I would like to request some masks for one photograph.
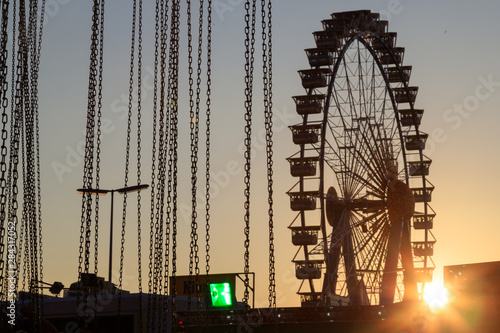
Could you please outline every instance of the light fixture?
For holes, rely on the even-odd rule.
[[[134,192],[147,189],[150,186],[147,184],[137,184],[139,185],[127,186],[122,188],[116,189],[103,189],[83,188],[77,189],[77,193],[82,194],[87,194],[106,195],[107,193],[111,193],[111,203],[110,226],[110,234],[109,257],[109,266],[108,281],[111,285],[112,271],[112,254],[113,232],[113,215],[114,195],[114,191],[122,194],[127,193]]]

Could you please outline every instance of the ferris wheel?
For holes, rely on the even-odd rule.
[[[430,282],[435,265],[432,258],[435,241],[432,231],[435,214],[430,204],[433,187],[428,178],[431,160],[423,154],[428,135],[419,129],[424,110],[414,108],[418,87],[408,85],[412,67],[403,64],[405,48],[396,46],[397,33],[388,31],[388,22],[380,19],[380,15],[367,10],[333,13],[331,19],[322,20],[323,30],[314,32],[316,47],[305,50],[311,68],[298,71],[306,94],[293,97],[297,113],[302,116],[302,122],[290,127],[294,144],[298,147],[298,151],[288,158],[291,173],[296,181],[289,191],[291,209],[298,213],[290,225],[293,244],[298,247],[294,259],[296,276],[301,282],[298,292],[303,306],[332,305],[375,305],[417,299],[425,283]]]

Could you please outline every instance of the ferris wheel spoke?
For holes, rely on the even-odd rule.
[[[351,159],[351,168],[354,168],[354,164],[357,168],[361,168],[368,172],[371,179],[375,178],[371,175],[377,176],[379,188],[383,188],[382,183],[385,176],[385,166],[383,160],[384,153],[372,142],[377,140],[372,128],[365,131],[358,131],[357,137],[358,137],[359,146],[362,150],[355,149]],[[384,140],[380,139],[378,140],[382,141]]]
[[[385,252],[384,250],[387,243],[388,238],[389,234],[389,225],[387,222],[387,216],[381,216],[379,222],[383,226],[375,233],[373,238],[377,240],[372,244],[373,250],[374,257],[373,258],[377,257],[378,258],[377,262],[381,262],[384,261],[379,259],[385,257]],[[367,266],[371,266],[374,260],[370,260]]]
[[[355,255],[357,259],[357,271],[363,274],[371,274],[375,271],[372,263],[380,261],[382,259],[378,255],[377,246],[384,243],[383,238],[377,237],[378,241],[372,241],[375,239],[376,233],[368,232],[369,231],[364,232],[359,229],[361,228],[353,228],[353,236],[355,252]],[[381,235],[383,235],[383,230],[381,230]]]
[[[384,179],[379,171],[382,167],[381,163],[377,163],[376,157],[374,155],[373,150],[370,149],[366,151],[365,155],[359,152],[355,155],[355,159],[359,168],[362,168],[367,173],[369,178],[375,182],[375,184],[379,189],[384,187],[383,184]],[[370,152],[369,156],[365,156],[367,152]]]
[[[378,239],[384,236],[384,229],[382,228],[381,230],[377,230],[373,231],[373,228],[369,233],[368,230],[365,234],[367,235],[361,239],[363,240],[358,242],[358,246],[357,246],[359,251],[363,251],[369,247],[375,244],[376,243],[372,241],[375,239]],[[376,218],[374,217],[375,221],[376,220],[384,218],[383,216],[379,216]],[[381,214],[377,214],[377,215],[381,215],[382,213]]]
[[[366,148],[369,152],[372,158],[374,164],[379,172],[384,171],[385,167],[384,162],[385,155],[387,154],[384,148],[384,142],[388,140],[385,136],[379,136],[373,131],[373,127],[377,127],[381,125],[376,123],[377,124],[367,124],[366,129],[363,133],[363,137]],[[380,178],[384,178],[384,174],[379,174]]]
[[[380,273],[380,270],[384,263],[384,250],[387,244],[388,237],[386,236],[387,232],[385,227],[380,230],[380,234],[374,240],[371,245],[370,251],[367,251],[362,264],[360,264],[360,271],[365,271],[375,273]]]
[[[361,190],[365,190],[369,189],[371,192],[379,194],[378,197],[383,197],[383,190],[382,181],[379,177],[377,180],[377,172],[373,168],[369,162],[360,154],[355,154],[353,159],[356,163],[355,164],[354,170],[348,170],[344,171],[350,176],[351,183],[351,187],[358,189],[351,191],[353,197],[356,197]]]

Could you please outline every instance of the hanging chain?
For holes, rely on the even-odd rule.
[[[35,153],[35,111],[32,98],[33,94],[34,79],[35,79],[33,72],[30,73],[29,67],[33,67],[36,60],[36,56],[33,50],[36,49],[36,14],[36,4],[32,1],[29,8],[27,32],[23,52],[23,77],[22,81],[24,86],[25,110],[26,151],[26,168],[27,181],[23,193],[25,202],[27,202],[30,240],[30,291],[34,317],[33,328],[35,332],[40,332],[40,311],[38,257],[38,235],[37,212],[36,196]]]
[[[90,171],[92,167],[92,163],[90,163],[93,153],[94,116],[95,100],[96,72],[97,63],[98,23],[99,13],[98,0],[94,0],[92,22],[92,27],[89,76],[87,116],[86,138],[84,168],[83,184],[86,188],[90,188],[92,183],[91,175]],[[80,232],[79,263],[79,278],[82,272],[88,272],[88,267],[82,267],[82,264],[86,266],[84,256],[85,230],[88,202],[91,198],[90,193],[84,193],[82,196],[82,208]]]
[[[38,205],[39,227],[39,245],[40,277],[40,281],[44,281],[43,274],[43,244],[42,239],[41,196],[41,182],[40,159],[40,144],[38,108],[38,76],[41,52],[42,39],[43,35],[43,26],[45,15],[45,0],[42,0],[40,11],[40,21],[38,43],[36,55],[36,62],[34,70],[37,79],[35,82],[35,86],[33,100],[34,98],[36,109],[36,141],[37,177]],[[43,301],[41,304],[41,317],[44,313],[43,308]],[[36,19],[38,12],[35,12],[35,23]],[[42,296],[43,294],[43,288],[42,290]]]
[[[188,38],[188,64],[189,86],[190,125],[191,162],[191,180],[192,202],[191,225],[190,259],[189,268],[189,273],[190,277],[195,273],[195,278],[194,285],[199,286],[199,269],[197,221],[197,185],[198,157],[198,143],[199,125],[198,125],[200,105],[201,64],[203,29],[202,31],[203,17],[203,0],[200,1],[200,9],[198,42],[197,65],[196,90],[196,101],[193,100],[194,91],[193,90],[193,63],[192,50],[191,1],[187,0]],[[197,308],[201,308],[201,304],[200,293],[196,286]],[[191,301],[191,297],[188,297],[188,309],[190,309]]]
[[[37,119],[37,101],[34,96],[37,94],[37,83],[38,79],[37,68],[37,2],[30,2],[28,18],[26,22],[26,12],[24,3],[21,3],[19,17],[19,28],[20,42],[18,51],[21,56],[18,60],[20,65],[21,71],[17,74],[21,76],[19,89],[21,93],[24,104],[24,108],[26,144],[26,169],[23,169],[23,175],[27,175],[23,179],[23,194],[29,231],[29,251],[28,251],[30,266],[29,288],[31,297],[31,303],[33,310],[33,330],[36,332],[40,331],[41,315],[43,311],[39,288],[40,274],[39,265],[40,261],[39,256],[39,238],[40,232],[39,228],[41,221],[37,213],[40,208],[37,193],[39,181],[39,169],[36,168],[37,161],[36,157],[38,148],[37,143],[36,123]]]
[[[38,206],[39,248],[39,261],[40,281],[43,281],[43,253],[42,230],[41,190],[41,182],[40,159],[40,146],[38,102],[38,76],[40,60],[43,31],[43,26],[45,10],[45,0],[43,0],[40,9],[40,23],[36,56],[36,61],[34,62],[34,66],[32,70],[35,78],[32,98],[34,107],[35,115],[36,152],[37,170],[37,189],[38,197],[37,195]],[[36,24],[37,12],[39,11],[35,11],[33,16]],[[43,316],[43,303],[42,301],[41,313]],[[43,288],[41,292],[43,295]]]
[[[153,301],[152,295],[153,293],[153,259],[156,268],[156,251],[152,252],[154,248],[156,250],[155,233],[153,228],[155,219],[155,190],[156,168],[157,120],[157,109],[158,87],[158,62],[159,50],[158,52],[159,44],[159,17],[160,13],[159,6],[159,0],[156,0],[155,15],[155,42],[154,71],[153,94],[153,131],[152,135],[153,139],[152,148],[152,158],[151,191],[150,214],[150,238],[148,272],[148,297],[147,318],[147,322],[146,326],[148,331],[152,330],[152,325],[151,320]]]
[[[16,70],[16,47],[17,43],[16,36],[16,3],[13,4],[12,41],[12,67],[11,80],[12,84],[11,91],[11,117],[10,132],[12,137],[10,145],[10,151],[9,170],[6,182],[5,177],[6,164],[5,163],[7,133],[5,129],[7,121],[7,114],[6,109],[8,105],[7,93],[8,85],[6,77],[8,73],[7,64],[7,51],[4,47],[8,39],[6,26],[8,17],[8,2],[2,2],[2,40],[1,81],[2,92],[0,90],[2,110],[2,149],[0,166],[1,172],[1,191],[0,198],[1,205],[0,248],[0,282],[3,278],[5,233],[4,225],[6,216],[5,207],[8,195],[12,187],[12,196],[9,201],[9,206],[8,223],[12,222],[17,230],[18,226],[17,210],[18,206],[17,200],[18,190],[17,182],[18,178],[19,152],[19,142],[21,127],[19,124],[20,117],[18,116],[22,102],[20,91],[20,72]],[[21,270],[18,268],[21,260],[23,233],[24,229],[21,221],[19,240],[19,248],[16,243],[16,252],[15,270]],[[2,295],[2,300],[6,300],[7,293],[2,291],[8,289],[7,280],[0,284]],[[16,274],[16,290],[18,284],[19,274]]]
[[[132,119],[133,97],[134,58],[135,50],[136,20],[137,22],[137,0],[133,0],[132,26],[132,30],[130,58],[129,88],[128,105],[127,129],[126,140],[126,153],[125,164],[124,187],[128,185],[130,157],[130,149],[131,131]],[[127,201],[127,194],[125,191],[123,194],[122,219],[120,256],[119,277],[118,311],[118,317],[120,317],[123,276],[124,249],[125,239],[126,223]]]
[[[25,4],[21,3],[19,7],[19,18],[18,31],[19,35],[17,53],[17,58],[15,87],[13,87],[13,93],[15,104],[14,111],[17,122],[17,127],[14,133],[15,136],[20,137],[21,141],[21,150],[23,190],[28,195],[27,175],[26,158],[25,149],[26,151],[24,125],[24,113],[26,84],[25,75],[25,64],[27,60],[26,49]],[[31,230],[29,220],[29,215],[30,202],[26,199],[23,203],[21,228],[21,232],[24,233],[24,246],[23,269],[23,274],[22,289],[26,291],[26,279],[28,279],[29,288],[31,289],[31,263],[30,258]],[[13,27],[13,35],[16,35],[15,27]],[[23,192],[23,199],[27,198]],[[12,73],[13,81],[14,83],[14,73]],[[15,62],[13,58],[13,68]],[[30,271],[30,276],[26,273]]]
[[[153,146],[153,165],[155,164],[156,152],[156,138],[159,137],[158,148],[158,173],[156,177],[158,181],[156,185],[157,191],[151,193],[151,226],[154,220],[154,232],[150,228],[150,237],[154,243],[154,249],[150,246],[150,256],[154,262],[152,266],[150,262],[150,275],[152,267],[153,273],[150,282],[153,288],[153,297],[148,296],[148,330],[161,329],[166,326],[165,320],[166,316],[163,311],[165,303],[157,298],[162,294],[163,278],[163,214],[165,191],[166,155],[165,142],[168,133],[165,129],[165,103],[166,97],[165,93],[166,89],[166,27],[168,20],[168,7],[164,0],[156,2],[155,44],[154,99],[154,103],[153,107],[154,111]],[[160,65],[160,115],[159,120],[157,123],[158,95],[158,65]],[[168,242],[169,232],[167,229],[166,250],[168,258],[168,251],[169,247]],[[153,168],[152,179],[152,187],[154,187],[155,172]],[[168,259],[165,261],[167,276],[168,274]],[[157,136],[157,125],[159,121],[159,131]],[[157,313],[162,313],[162,316],[156,316]],[[159,64],[158,58],[162,58]]]
[[[9,200],[9,221],[11,221],[19,233],[16,237],[16,241],[19,239],[16,249],[15,270],[20,271],[21,258],[23,246],[23,242],[25,230],[22,218],[20,226],[17,214],[18,214],[18,202],[17,200],[19,192],[18,182],[19,176],[18,167],[19,169],[19,153],[22,124],[20,110],[16,101],[16,96],[19,96],[19,91],[14,87],[18,84],[13,84],[11,90],[11,118],[10,131],[11,135],[10,152],[9,175],[10,179],[8,181],[9,185],[9,189],[12,189],[11,196]],[[13,31],[12,52],[14,56],[16,48],[15,28],[16,26],[16,15],[13,15]],[[16,82],[15,77],[15,61],[16,57],[12,56],[12,73],[11,78],[13,83]],[[15,289],[18,290],[19,274],[16,274]],[[14,1],[13,8],[13,13],[16,13],[16,4]],[[22,278],[26,278],[24,274]]]
[[[101,125],[102,107],[103,73],[103,57],[104,49],[103,51],[104,33],[104,0],[102,0],[100,6],[99,40],[99,58],[98,62],[99,66],[98,68],[97,91],[97,119],[96,140],[96,144],[95,151],[96,149],[95,166],[96,171],[95,174],[95,188],[100,189],[100,164],[101,142]],[[98,274],[98,261],[99,215],[99,196],[95,195],[95,205],[94,250],[94,273]]]
[[[263,73],[263,81],[264,107],[266,138],[267,168],[268,192],[268,196],[269,236],[269,308],[276,308],[275,264],[274,247],[274,233],[273,210],[273,146],[272,135],[273,137],[272,127],[273,123],[272,118],[273,114],[272,109],[272,39],[271,30],[272,26],[271,21],[272,16],[271,9],[271,0],[268,1],[267,12],[267,25],[266,22],[266,0],[261,0],[262,36],[262,51]]]
[[[169,217],[167,213],[167,222],[165,228],[165,272],[163,276],[163,244],[164,210],[166,175],[166,166],[168,130],[166,124],[169,120],[165,104],[167,100],[166,90],[167,86],[166,79],[166,52],[168,17],[168,3],[162,0],[160,8],[160,50],[161,62],[160,66],[161,76],[160,107],[159,149],[158,184],[156,211],[157,224],[155,226],[157,243],[156,254],[156,283],[157,295],[162,295],[163,279],[167,282],[169,269],[169,242],[170,232]],[[158,300],[158,309],[154,311],[163,315],[156,318],[157,330],[161,330],[167,327],[167,314],[168,304],[162,300]]]
[[[252,112],[253,77],[254,57],[256,4],[256,0],[252,0],[252,6],[250,9],[250,1],[247,0],[245,4],[246,13],[245,18],[246,25],[245,28],[245,74],[245,97],[246,95],[245,106],[246,111],[245,116],[246,125],[245,130],[246,136],[244,142],[246,149],[244,153],[245,161],[245,179],[244,177],[245,188],[244,192],[245,198],[244,206],[245,210],[244,220],[245,224],[244,232],[245,236],[244,246],[245,250],[244,257],[245,288],[243,302],[248,305],[249,295],[249,263],[250,255],[249,251],[250,241],[250,186],[251,164],[251,134]]]
[[[19,161],[20,119],[18,109],[16,106],[16,95],[17,91],[15,83],[16,73],[15,69],[16,67],[15,58],[17,41],[16,36],[16,27],[17,25],[16,18],[17,7],[15,1],[13,4],[12,41],[12,50],[11,87],[11,117],[10,132],[12,137],[10,145],[10,151],[9,170],[7,182],[8,190],[12,189],[11,196],[9,200],[9,221],[13,222],[19,232],[18,237],[19,243],[16,247],[17,251],[15,265],[16,270],[20,271],[21,256],[23,245],[24,229],[23,224],[19,225],[19,222],[17,214],[18,210],[18,204],[17,200],[19,192],[18,183],[19,175],[18,171]],[[19,290],[18,286],[19,280],[19,274],[17,274],[15,284],[17,290]],[[2,142],[4,142],[3,133],[2,131]],[[1,86],[7,88],[2,82]],[[6,5],[4,1],[2,7]],[[4,291],[7,287],[5,283]],[[0,269],[0,275],[3,275]],[[0,260],[2,260],[2,256],[0,256]]]
[[[202,58],[203,34],[204,1],[200,0],[199,15],[198,47],[197,62],[196,96],[194,121],[195,123],[194,147],[193,164],[194,178],[196,178],[198,167],[198,156],[199,134],[200,101],[201,90]],[[196,285],[199,285],[198,278],[200,272],[199,267],[198,246],[197,241],[199,236],[195,232],[195,242],[194,246],[195,262],[195,273],[197,277]],[[199,310],[201,307],[201,298],[200,290],[196,288],[197,294],[197,306]],[[197,189],[195,185],[192,194],[196,196]],[[193,211],[195,211],[196,206],[193,206]],[[196,199],[194,196],[194,203],[196,203]]]
[[[178,75],[179,57],[179,36],[180,30],[179,26],[180,8],[180,0],[174,0],[172,6],[170,50],[169,86],[171,90],[169,101],[171,105],[169,109],[171,126],[170,128],[169,153],[170,157],[169,162],[169,184],[171,181],[171,192],[172,207],[171,211],[172,227],[172,277],[173,281],[172,290],[172,304],[171,319],[174,326],[175,324],[174,315],[176,311],[176,294],[175,283],[177,268],[177,185],[178,163],[178,100],[179,96],[178,89],[179,79]]]
[[[190,132],[191,165],[191,201],[192,205],[191,212],[191,224],[189,264],[189,283],[193,283],[192,278],[193,273],[195,237],[196,233],[196,163],[195,159],[196,157],[195,153],[196,147],[194,146],[195,126],[194,112],[193,108],[194,104],[193,97],[193,68],[192,64],[193,60],[192,53],[192,36],[191,29],[192,31],[191,18],[191,0],[186,0],[187,8],[187,32],[188,54],[188,73],[189,95],[189,100]],[[191,311],[191,292],[189,289],[187,303],[187,310]]]
[[[22,110],[22,95],[20,90],[21,86],[21,70],[17,71],[20,62],[16,62],[16,54],[20,57],[19,49],[16,53],[16,48],[18,41],[16,37],[17,19],[16,21],[17,6],[15,1],[13,4],[12,41],[11,80],[12,84],[11,89],[11,119],[10,130],[11,136],[10,151],[9,172],[7,181],[8,191],[12,188],[11,197],[9,200],[9,222],[12,221],[17,230],[19,228],[19,245],[16,245],[17,255],[16,253],[15,270],[20,271],[21,259],[22,255],[25,226],[22,217],[20,225],[17,214],[18,210],[18,198],[19,190],[18,183],[19,175],[18,171],[19,165],[20,146],[21,132],[23,127],[21,114]],[[6,68],[2,72],[2,86],[5,90],[2,99],[5,103],[7,84],[4,80],[7,73]],[[0,165],[5,162],[3,148],[8,135],[2,129],[2,161]],[[4,166],[0,167],[2,171],[2,196],[2,213],[4,208]],[[3,103],[4,108],[2,118],[2,123],[7,121],[6,114],[6,110],[7,104]],[[26,265],[23,265],[23,282],[26,282]],[[18,285],[20,276],[16,273],[16,290],[19,290]],[[7,281],[5,281],[3,290],[7,290]],[[3,32],[2,35],[4,38],[7,31],[2,28]],[[0,273],[3,279],[3,264]],[[3,229],[4,218],[1,218]],[[1,241],[3,245],[3,231]],[[20,156],[24,161],[24,155]],[[3,253],[0,258],[3,261]],[[6,20],[2,20],[4,25]],[[22,259],[26,260],[27,256]],[[5,58],[5,66],[7,60]],[[5,123],[3,127],[5,130]],[[25,170],[23,165],[23,172]],[[5,5],[5,1],[2,7]]]
[[[38,265],[36,275],[38,286],[38,281],[43,281],[43,246],[42,237],[41,182],[40,159],[39,123],[38,100],[38,77],[43,31],[43,24],[45,9],[45,1],[43,0],[40,9],[40,25],[38,30],[38,2],[33,1],[30,10],[30,21],[32,33],[32,48],[31,75],[31,100],[33,116],[33,144],[34,154],[33,158],[36,164],[36,170],[34,169],[30,172],[36,172],[36,190],[33,182],[33,192],[34,210],[37,209],[36,214],[38,221],[38,241],[34,245],[38,251],[38,257],[34,259]],[[40,319],[43,315],[43,289],[36,289],[42,297],[37,296],[38,308],[34,311],[37,318],[37,327],[41,324]],[[37,29],[38,31],[38,44],[36,39],[37,35]],[[35,198],[35,193],[37,194]]]
[[[23,45],[24,38],[22,21],[20,21],[18,28],[19,34],[17,54],[16,77],[16,82],[13,94],[15,97],[15,111],[17,121],[18,119],[17,128],[20,137],[21,157],[22,182],[23,188],[25,188],[27,179],[26,172],[25,141],[23,109],[24,102],[22,78],[23,74]],[[22,290],[26,290],[26,279],[30,280],[26,271],[30,271],[30,261],[28,260],[30,255],[29,248],[30,239],[29,230],[29,225],[27,209],[28,206],[24,201],[22,206],[21,233],[24,233],[24,247],[20,249],[24,250],[23,263],[23,269]],[[19,13],[20,19],[26,19],[20,14],[24,13],[23,3],[19,8]],[[15,27],[13,27],[13,34],[15,37]],[[14,78],[14,73],[12,75]]]
[[[93,7],[89,73],[88,98],[87,112],[86,133],[83,184],[84,188],[91,189],[93,185],[94,153],[94,143],[96,132],[96,105],[96,90],[100,89],[99,86],[103,86],[98,81],[99,69],[99,61],[102,65],[102,34],[99,34],[103,27],[103,16],[104,0],[94,0]],[[90,242],[92,211],[92,193],[89,192],[82,195],[82,209],[80,231],[79,262],[79,279],[80,281],[83,273],[89,273]],[[88,313],[82,315],[78,313],[81,329],[86,329]],[[86,304],[88,295],[85,291],[83,297],[84,307]],[[77,300],[77,306],[80,306],[80,297],[78,293]]]
[[[24,189],[24,200],[27,204],[27,210],[28,216],[30,241],[29,245],[30,255],[30,282],[29,286],[31,295],[31,299],[34,313],[37,313],[39,305],[37,295],[38,291],[37,272],[38,268],[36,259],[37,257],[37,247],[35,246],[37,237],[36,218],[34,214],[34,189],[31,184],[34,184],[34,176],[31,170],[34,170],[34,158],[33,153],[34,149],[33,134],[34,129],[33,126],[34,117],[31,102],[31,92],[29,70],[29,47],[32,43],[32,26],[30,16],[32,8],[30,4],[28,15],[28,23],[26,35],[24,35],[23,60],[23,67],[22,82],[25,105],[25,127],[26,149],[26,174],[27,180]],[[39,331],[35,326],[35,331]]]
[[[138,89],[137,96],[137,184],[141,184],[141,121],[142,75],[142,0],[139,0],[138,44],[138,81],[137,85]],[[138,274],[139,304],[139,322],[143,323],[142,288],[142,259],[141,236],[142,232],[141,217],[141,194],[139,190],[137,197],[137,219],[138,241]],[[144,331],[142,323],[140,326],[140,332]]]
[[[275,280],[276,276],[275,267],[274,244],[274,227],[273,218],[274,214],[273,209],[273,137],[273,81],[272,76],[273,72],[272,67],[272,1],[268,0],[268,32],[269,40],[268,38],[269,84],[269,97],[268,132],[266,136],[267,140],[268,156],[268,181],[269,203],[269,224],[270,256],[270,285],[272,286],[270,290],[270,296],[272,299],[272,307],[276,308],[276,282]]]
[[[206,243],[205,247],[206,253],[206,273],[208,277],[210,269],[210,146],[211,146],[210,142],[211,108],[211,47],[212,43],[211,39],[212,29],[212,1],[208,0],[207,13],[207,69],[206,114],[206,157],[205,204],[205,215]]]
[[[5,192],[7,188],[6,174],[7,168],[6,158],[7,156],[7,142],[8,134],[6,126],[8,121],[7,109],[8,107],[8,100],[7,96],[8,86],[7,80],[8,70],[7,62],[8,58],[7,46],[8,36],[8,27],[9,5],[9,1],[2,1],[2,18],[0,42],[0,103],[2,110],[2,124],[1,137],[2,141],[0,151],[1,160],[0,161],[0,291],[3,295],[7,294],[3,290],[4,280],[4,268],[5,264],[4,260],[5,240],[5,224],[6,212],[7,196]]]

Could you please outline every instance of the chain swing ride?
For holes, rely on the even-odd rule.
[[[150,237],[146,328],[150,330],[163,330],[173,323],[176,310],[177,236],[178,141],[179,103],[179,79],[180,1],[160,1],[156,1],[153,106],[153,132],[151,190]],[[84,194],[82,198],[82,219],[80,249],[81,256],[79,274],[85,276],[90,273],[90,249],[92,224],[94,220],[94,274],[97,275],[98,241],[98,198],[93,196],[99,188],[100,117],[101,117],[104,2],[94,1],[94,7],[91,50],[86,150],[84,173]],[[193,48],[191,0],[186,2],[187,20],[187,48],[190,133],[192,210],[189,261],[189,275],[197,285],[207,281],[201,281],[199,257],[197,195],[198,175],[199,123],[201,106],[204,23],[205,4],[200,0],[196,66],[193,66]],[[251,140],[254,64],[257,0],[246,2],[245,76],[245,148],[245,219],[244,294],[243,303],[248,303],[250,291],[249,266]],[[267,161],[269,234],[269,307],[276,307],[276,297],[274,264],[273,213],[272,188],[273,184],[272,157],[272,124],[271,3],[261,0],[263,74]],[[134,1],[133,5],[128,122],[126,145],[126,163],[124,188],[127,188],[134,87],[134,58],[137,53],[137,178],[138,184],[141,184],[141,125],[141,100],[140,96],[142,47],[142,1]],[[212,1],[207,2],[206,86],[205,205],[205,224],[206,276],[210,280],[210,165],[211,19]],[[127,194],[124,193],[118,296],[118,313],[120,313]],[[140,214],[138,220],[138,251],[139,293],[142,293]],[[196,309],[201,310],[203,295],[196,289]],[[86,316],[79,319],[86,328]],[[171,299],[161,297],[170,291]],[[193,300],[188,296],[188,310]],[[137,206],[141,207],[139,191]],[[90,295],[83,294],[84,303]],[[138,43],[136,48],[136,24]],[[142,297],[139,304],[142,310]]]
[[[23,305],[30,304],[30,310],[26,312],[26,317],[32,317],[32,327],[39,331],[44,325],[43,317],[44,309],[42,300],[43,292],[43,270],[41,194],[39,134],[38,76],[42,41],[43,19],[38,20],[38,13],[44,14],[44,2],[32,1],[13,2],[11,7],[9,1],[1,1],[0,72],[0,102],[2,110],[0,177],[0,296],[4,305],[12,307],[18,298]],[[2,329],[8,326],[7,321],[12,319],[12,311],[6,312],[2,305]],[[10,317],[4,317],[5,313],[9,313]],[[24,293],[15,294],[22,289]],[[8,31],[9,25],[13,31]]]
[[[299,248],[294,258],[302,307],[381,305],[417,300],[435,267],[431,257],[435,240],[431,230],[435,214],[430,205],[433,187],[427,178],[431,161],[424,154],[426,135],[419,128],[423,111],[414,107],[418,87],[409,86],[411,66],[403,65],[404,48],[396,46],[397,33],[388,31],[388,22],[381,20],[378,14],[365,10],[337,13],[323,22],[323,30],[314,32],[316,47],[305,50],[311,68],[298,71],[306,94],[293,97],[302,122],[290,127],[297,152],[288,159],[292,176],[299,179],[289,191],[291,210],[298,213],[290,225],[292,243]],[[114,286],[109,278],[106,292],[116,295],[117,330],[127,325],[121,321],[124,259],[128,198],[130,190],[137,190],[138,298],[140,331],[151,332],[200,327],[208,328],[218,317],[207,310],[203,290],[197,288],[187,299],[187,312],[179,320],[176,285],[178,257],[179,117],[189,117],[191,208],[189,255],[189,278],[196,286],[210,282],[210,239],[211,225],[210,212],[212,0],[199,0],[197,42],[194,50],[191,0],[155,0],[154,62],[150,194],[147,294],[143,287],[142,201],[141,191],[149,186],[143,186],[142,129],[143,0],[133,0],[124,181],[123,188],[115,191],[123,194],[118,285]],[[2,1],[0,75],[2,122],[0,174],[0,284],[2,301],[8,303],[7,295],[12,284],[29,296],[22,300],[31,306],[30,331],[51,332],[44,321],[43,267],[38,107],[38,81],[45,2],[31,0],[27,9],[24,1]],[[105,0],[93,0],[86,131],[79,246],[77,307],[86,309],[75,314],[79,328],[85,330],[95,326],[97,294],[105,286],[98,281],[99,201],[101,166],[101,125],[103,92]],[[250,216],[252,124],[254,93],[253,85],[258,2],[247,0],[245,6],[244,197],[244,294],[242,302],[247,312],[250,299]],[[274,244],[272,94],[272,1],[260,1],[264,125],[266,137],[269,247],[269,310],[276,313],[276,293]],[[205,108],[205,168],[204,183],[205,275],[201,276],[198,190],[200,123]],[[181,9],[186,9],[188,101],[186,106],[180,99],[180,71]],[[131,150],[136,145],[136,174],[131,181]],[[11,68],[8,55],[9,25],[12,25]],[[268,320],[276,330],[277,316],[267,316]],[[18,219],[18,200],[22,193],[22,210]],[[10,279],[8,272],[14,270],[23,273]],[[249,313],[243,312],[244,322],[249,325]],[[228,325],[234,320],[227,314]]]

